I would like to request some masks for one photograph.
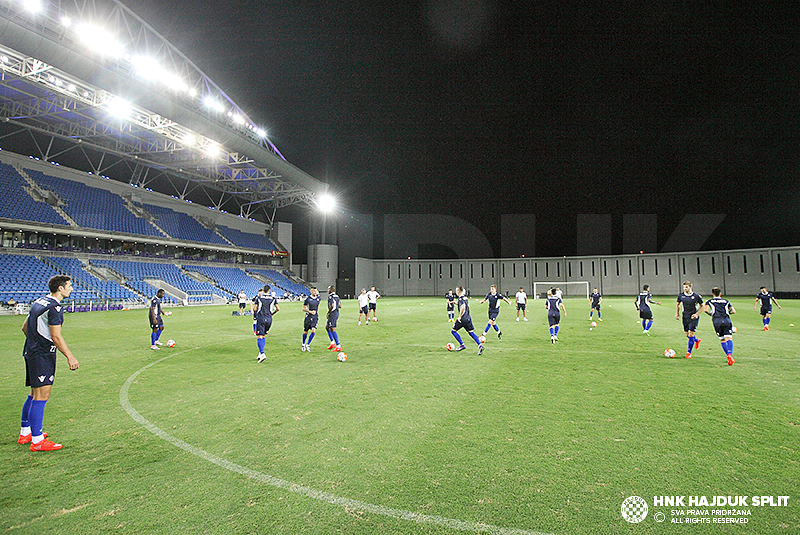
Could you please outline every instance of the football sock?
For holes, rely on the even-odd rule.
[[[602,318],[601,317],[601,313],[602,312],[598,311],[598,319]]]
[[[496,332],[500,332],[499,326],[496,324],[493,325],[493,326]]]
[[[554,328],[554,332],[557,337],[558,335],[560,326],[558,325],[557,324]]]
[[[155,334],[155,340],[158,341],[160,337],[160,336],[163,331],[159,329]]]
[[[732,339],[727,341],[727,349],[726,354],[732,354],[733,352],[733,341]]]
[[[307,333],[303,333],[302,338],[302,344],[305,345],[307,337],[308,336]]]
[[[154,332],[152,333],[151,334],[151,345],[155,345],[156,337],[156,333]]]
[[[478,335],[475,334],[474,331],[469,333],[470,335],[476,343],[477,345],[481,345],[480,339],[479,339]]]
[[[592,319],[593,315],[593,311],[590,311],[590,319]]]
[[[459,344],[460,345],[464,345],[463,342],[463,341],[458,332],[454,330],[450,330],[452,334]]]
[[[47,400],[32,400],[29,416],[31,431],[35,443],[41,442],[44,412]],[[37,437],[40,440],[35,440]]]
[[[26,400],[23,406],[21,420],[21,428],[26,429],[24,428],[28,428],[28,432],[26,433],[21,432],[20,434],[25,435],[29,433],[29,429],[30,425],[29,420],[29,414],[31,406],[33,399],[31,395],[28,395]]]
[[[647,322],[646,320],[642,320],[642,326],[645,331],[647,328]]]
[[[550,334],[551,338],[555,336],[555,332],[554,327],[550,327]]]
[[[772,318],[765,318],[764,323],[768,326],[770,322],[770,319]]]
[[[326,331],[329,337],[329,339],[332,343],[334,340],[333,335],[331,330],[328,330]]]
[[[491,327],[491,323],[487,323],[487,325],[484,331],[484,335],[485,334],[489,331]]]
[[[333,338],[336,343],[337,346],[340,345],[338,334],[336,331],[332,331]]]
[[[313,332],[309,335],[307,344],[309,347],[315,335],[315,333]]]
[[[257,346],[259,350],[259,353],[264,353],[266,341],[264,338],[258,338],[257,341]]]
[[[649,331],[653,323],[653,320],[649,320],[647,323],[646,329],[644,329]]]

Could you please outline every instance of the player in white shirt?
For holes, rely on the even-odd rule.
[[[517,314],[516,321],[519,322],[519,316],[521,310],[522,312],[524,321],[528,321],[526,314],[527,294],[521,286],[519,290],[516,294],[516,298]]]
[[[375,286],[371,286],[371,289],[366,294],[369,300],[368,310],[372,312],[373,317],[373,321],[377,321],[376,313],[377,299],[381,297],[379,293],[376,291]],[[367,316],[367,322],[369,319]]]
[[[369,298],[366,289],[362,289],[361,293],[358,297],[359,309],[359,316],[358,325],[360,326],[362,323],[362,314],[366,321],[366,325],[369,325],[369,311],[368,307],[369,303]]]
[[[244,315],[247,304],[248,299],[247,295],[244,290],[241,290],[238,296],[239,311],[240,315]]]

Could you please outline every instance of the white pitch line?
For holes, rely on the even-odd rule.
[[[217,456],[175,437],[153,424],[140,414],[130,403],[128,393],[131,385],[142,372],[172,357],[201,348],[197,347],[173,353],[149,364],[138,370],[125,381],[120,392],[120,403],[124,410],[138,423],[153,434],[186,452],[233,472],[263,483],[333,505],[393,518],[424,524],[432,524],[456,530],[504,535],[555,535],[550,533],[503,527],[478,522],[464,521],[440,516],[419,514],[414,512],[372,504],[339,496],[297,484],[250,469]]]

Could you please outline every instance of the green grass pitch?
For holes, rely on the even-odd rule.
[[[550,344],[546,314],[540,301],[529,301],[528,322],[514,322],[514,308],[504,303],[498,321],[503,333],[501,341],[490,331],[483,356],[466,336],[467,351],[447,352],[444,345],[452,341],[443,298],[382,298],[378,304],[379,322],[357,327],[357,303],[345,301],[338,329],[348,361],[337,362],[321,329],[309,353],[301,352],[302,312],[299,303],[283,304],[267,340],[267,361],[257,365],[251,318],[231,317],[234,306],[175,308],[161,340],[176,339],[176,348],[150,351],[146,310],[67,315],[63,334],[82,367],[70,373],[62,355],[43,427],[64,450],[34,454],[16,443],[21,406],[25,397],[21,316],[0,316],[4,366],[0,372],[0,402],[5,439],[1,442],[0,532],[12,534],[110,533],[131,534],[398,534],[513,533],[594,534],[797,534],[800,524],[800,303],[784,300],[765,333],[751,297],[733,298],[736,365],[729,367],[707,316],[702,316],[698,333],[703,341],[691,360],[684,359],[687,341],[675,314],[674,297],[660,297],[651,336],[643,335],[632,297],[603,300],[603,322],[590,331],[587,302],[567,299],[558,344]],[[653,507],[653,496],[716,496],[790,496],[787,507],[748,507],[747,524],[673,524],[673,507]],[[623,500],[636,494],[651,503],[648,517],[638,525],[625,522],[620,511]],[[485,328],[486,304],[470,301],[477,331]],[[675,360],[662,355],[668,347],[677,351]]]

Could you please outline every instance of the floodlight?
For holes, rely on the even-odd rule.
[[[222,104],[212,97],[207,95],[204,100],[204,105],[218,112],[223,112],[224,108]]]
[[[40,0],[27,0],[23,3],[26,10],[32,13],[37,13],[42,11],[42,4]]]
[[[317,200],[317,204],[322,211],[326,213],[334,210],[336,206],[336,200],[334,196],[327,193],[323,193],[318,196]]]
[[[112,34],[98,27],[86,24],[79,24],[76,28],[79,37],[87,47],[100,54],[113,57],[119,57],[123,55],[124,47],[116,40]]]
[[[131,104],[124,100],[119,98],[113,98],[106,103],[107,110],[113,115],[120,118],[125,118],[130,116],[132,112]]]
[[[72,23],[72,20],[67,16],[63,16],[61,19],[61,21],[62,25],[66,27],[70,27]]]
[[[220,148],[218,145],[214,144],[209,144],[205,149],[206,154],[212,157],[217,157],[220,153]]]
[[[260,128],[259,128],[255,130],[255,132],[258,136],[263,138],[267,136],[267,135],[266,131]]]
[[[196,138],[191,134],[186,134],[183,138],[182,140],[183,144],[188,145],[194,145],[196,142]]]
[[[245,124],[245,120],[242,116],[238,114],[234,114],[233,117],[233,121],[237,124],[241,125]]]

